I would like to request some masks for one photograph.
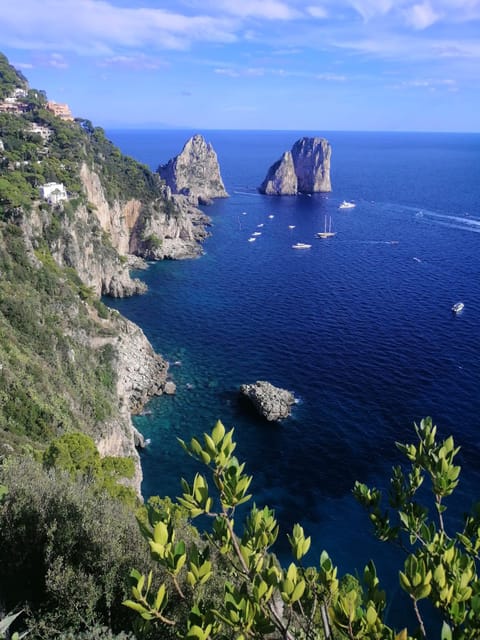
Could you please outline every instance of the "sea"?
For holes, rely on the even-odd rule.
[[[297,521],[313,539],[307,562],[316,565],[322,549],[327,551],[340,572],[360,575],[371,558],[392,603],[387,619],[398,628],[414,622],[397,581],[404,560],[397,550],[374,539],[367,515],[351,496],[355,480],[386,490],[393,466],[404,463],[395,442],[415,442],[414,424],[431,415],[441,439],[451,434],[461,449],[458,459],[462,472],[458,489],[446,506],[450,532],[461,525],[462,515],[480,496],[480,134],[294,131],[111,130],[106,134],[122,151],[155,169],[179,153],[190,135],[201,133],[215,150],[229,197],[203,209],[213,220],[202,258],[154,263],[137,275],[149,285],[146,295],[106,302],[142,327],[155,349],[170,362],[170,375],[178,387],[175,396],[154,398],[134,423],[151,443],[142,453],[143,495],[180,495],[180,477],[191,479],[200,467],[179,447],[178,438],[199,437],[221,419],[227,429],[234,429],[238,458],[246,462],[256,505],[273,507],[281,528],[276,550],[283,563],[291,562],[286,535]],[[270,165],[304,135],[324,136],[331,143],[331,193],[278,197],[257,193]],[[267,423],[239,399],[239,385],[263,379],[294,392],[297,401],[289,418],[277,423]],[[314,237],[330,220],[335,236],[327,240]],[[465,306],[462,314],[452,314],[451,306],[461,300]],[[296,242],[312,244],[308,250],[293,249]],[[354,208],[339,209],[343,199],[355,203]]]

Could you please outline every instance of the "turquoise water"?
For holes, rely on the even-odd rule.
[[[376,558],[382,580],[396,592],[398,557],[371,537],[367,517],[356,505],[350,493],[355,480],[381,485],[387,482],[392,465],[401,461],[393,443],[413,439],[413,422],[431,414],[442,435],[452,434],[462,446],[463,487],[454,506],[457,512],[479,494],[480,363],[478,341],[480,313],[480,135],[450,134],[326,133],[332,147],[332,194],[276,198],[259,195],[256,190],[270,165],[305,132],[203,132],[217,152],[225,185],[231,197],[204,209],[212,219],[211,237],[204,243],[205,255],[197,260],[157,263],[140,275],[150,287],[146,296],[108,302],[140,325],[159,352],[172,363],[170,372],[177,385],[177,395],[151,400],[148,415],[136,417],[137,427],[153,442],[142,455],[145,496],[159,494],[179,495],[179,476],[190,477],[197,468],[176,443],[211,428],[218,418],[235,431],[239,457],[247,461],[257,504],[274,507],[284,533],[298,520],[315,539],[309,561],[314,562],[325,547],[343,572],[361,569],[371,556]],[[274,425],[262,421],[238,400],[238,385],[262,378],[293,391],[299,400],[290,419]],[[125,152],[155,168],[179,152],[192,131],[110,131],[109,136]],[[313,234],[323,228],[325,215],[331,216],[336,236],[329,240],[316,240]],[[455,317],[449,309],[459,299],[466,303],[464,313]],[[291,245],[299,241],[313,244],[311,250],[295,251]],[[343,199],[356,201],[355,209],[338,210]],[[287,546],[285,535],[277,547],[281,557],[286,557]],[[246,241],[255,230],[262,233],[254,243]]]

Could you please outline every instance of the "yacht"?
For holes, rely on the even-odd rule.
[[[334,237],[336,234],[336,232],[332,231],[332,224],[331,217],[329,218],[329,222],[327,227],[327,216],[325,216],[324,232],[316,232],[315,237],[324,239]]]
[[[313,245],[299,242],[293,245],[292,244],[292,248],[297,249],[307,249],[311,248],[311,246]]]
[[[347,201],[344,200],[339,206],[339,209],[348,209],[353,208],[357,205],[355,203]]]
[[[465,306],[463,302],[458,302],[454,304],[451,309],[453,313],[458,314],[462,311],[463,311],[464,307]]]

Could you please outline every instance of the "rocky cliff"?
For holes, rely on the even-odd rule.
[[[87,198],[87,203],[77,203],[73,210],[70,203],[57,205],[55,213],[40,206],[33,207],[27,215],[18,217],[26,237],[34,249],[46,243],[58,266],[74,268],[82,282],[98,296],[124,297],[144,292],[146,288],[142,281],[130,278],[129,267],[131,254],[150,260],[195,258],[202,253],[201,241],[208,236],[209,217],[180,196],[172,196],[166,187],[163,197],[152,203],[146,203],[134,198],[117,199],[108,202],[98,173],[83,164],[79,173]]]
[[[100,295],[121,297],[145,291],[144,283],[129,276],[134,256],[145,267],[143,259],[186,258],[199,256],[209,221],[188,196],[176,194],[148,167],[121,153],[107,138],[104,131],[87,120],[64,121],[47,110],[44,92],[24,91],[20,108],[2,115],[2,161],[0,170],[0,328],[4,340],[0,340],[0,444],[21,448],[27,443],[38,449],[60,434],[77,430],[93,436],[102,455],[132,456],[138,465],[134,485],[140,491],[141,471],[135,444],[140,440],[130,418],[152,395],[174,392],[175,384],[166,380],[168,364],[155,353],[141,329],[101,303]],[[217,181],[216,191],[205,191],[205,197],[226,195],[212,148],[193,141],[187,146],[192,159],[203,160],[204,173],[210,177],[209,190]],[[15,107],[15,88],[29,88],[25,82],[0,54],[0,94],[10,96]],[[45,187],[52,181],[63,198],[46,199]],[[46,138],[32,134],[32,124],[49,133]],[[20,166],[18,156],[30,158]]]
[[[122,456],[134,458],[136,465],[136,472],[132,484],[139,495],[142,478],[141,466],[137,448],[143,440],[133,425],[131,415],[139,412],[151,396],[164,394],[167,379],[168,363],[155,353],[143,332],[139,327],[114,312],[110,320],[104,321],[105,326],[113,330],[114,338],[96,337],[91,339],[91,345],[94,349],[107,344],[113,346],[115,357],[115,368],[117,375],[116,390],[118,413],[116,417],[104,422],[95,438],[98,450],[102,456]]]
[[[228,197],[221,176],[217,156],[211,144],[206,142],[203,136],[197,134],[187,141],[181,153],[164,165],[159,166],[157,171],[170,189],[173,194],[179,194],[188,197],[189,201],[196,204],[209,204],[212,199]]]
[[[327,140],[319,137],[304,137],[295,142],[291,150],[284,153],[281,159],[273,164],[268,171],[265,179],[258,190],[267,195],[295,195],[299,193],[331,192],[330,170],[331,148]]]

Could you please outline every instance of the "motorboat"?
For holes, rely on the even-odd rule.
[[[465,306],[463,302],[458,302],[454,304],[451,309],[454,314],[458,314],[463,311],[464,307]]]
[[[252,232],[252,237],[257,237],[261,235],[262,233],[258,231],[253,233]]]
[[[312,245],[310,244],[308,244],[299,242],[293,245],[292,244],[292,248],[297,249],[310,249]]]
[[[339,209],[348,209],[353,208],[357,205],[355,203],[348,201],[344,200],[339,206]]]
[[[288,228],[290,229],[294,229],[295,227],[295,225],[289,225]]]
[[[252,242],[256,241],[256,237],[250,237],[249,239],[248,237],[248,242]]]

